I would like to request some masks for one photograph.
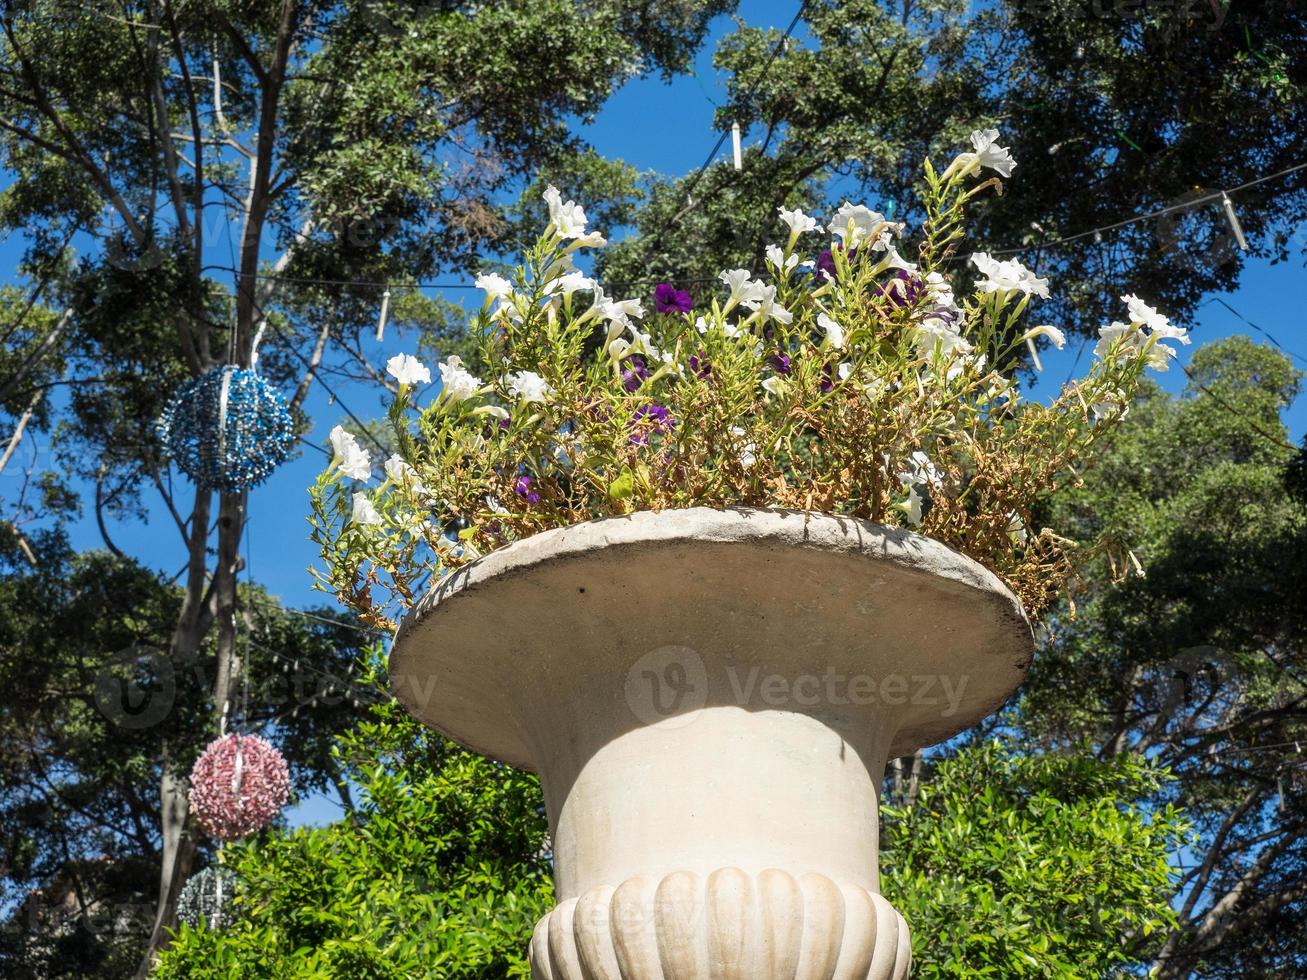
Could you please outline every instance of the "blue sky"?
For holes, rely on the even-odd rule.
[[[699,166],[719,135],[711,127],[714,100],[722,99],[722,80],[710,64],[713,44],[731,26],[729,18],[718,18],[708,45],[697,57],[695,74],[665,83],[657,78],[635,80],[618,93],[591,124],[578,127],[580,134],[606,156],[622,158],[642,170],[682,175]],[[312,591],[307,568],[317,557],[307,538],[306,490],[325,460],[311,449],[282,467],[250,499],[248,574],[290,605],[326,604],[331,598]],[[1300,257],[1278,267],[1257,259],[1249,262],[1237,290],[1223,296],[1239,313],[1274,334],[1285,347],[1307,358],[1307,330],[1303,327],[1307,305],[1307,275]],[[183,562],[182,544],[170,519],[157,507],[147,525],[131,522],[110,527],[119,546],[171,576]],[[1266,339],[1218,303],[1208,302],[1190,325],[1196,345],[1181,352],[1186,361],[1197,345],[1233,334],[1248,334],[1261,342]],[[797,0],[781,3],[744,0],[737,15],[753,25],[784,28],[797,8]],[[306,406],[315,424],[308,437],[321,444],[330,428],[346,416],[316,384]],[[340,385],[337,392],[360,418],[375,417],[382,409],[381,391],[360,385]],[[1047,354],[1039,393],[1059,385],[1067,378],[1077,357],[1078,342],[1071,343],[1066,351]],[[0,479],[0,498],[12,501],[22,469],[34,450],[45,453],[46,441],[39,439],[25,445]],[[394,352],[412,349],[414,338],[404,338],[391,328],[384,345],[373,345],[372,362],[379,366]],[[89,512],[71,528],[75,547],[94,548],[103,544]],[[1307,398],[1300,397],[1285,416],[1295,442],[1307,435]],[[325,800],[308,801],[293,815],[296,822],[330,819],[335,811]],[[22,242],[13,237],[0,244],[0,259],[12,270],[21,252]],[[1169,390],[1179,390],[1186,381],[1182,371],[1175,369],[1160,378]],[[224,242],[215,261],[228,261]],[[466,293],[450,297],[466,302]],[[721,155],[730,156],[729,140]]]

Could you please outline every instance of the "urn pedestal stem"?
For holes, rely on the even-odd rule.
[[[981,566],[924,537],[851,519],[789,512],[693,509],[602,520],[538,535],[493,553],[441,581],[405,619],[391,656],[392,687],[417,717],[473,749],[540,774],[550,823],[558,906],[536,926],[530,947],[533,978],[546,980],[902,980],[910,971],[909,927],[881,894],[877,862],[879,792],[887,760],[952,736],[999,707],[1023,677],[1031,652],[1031,630],[1015,598]]]

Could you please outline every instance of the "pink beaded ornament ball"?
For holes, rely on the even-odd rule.
[[[287,801],[289,790],[289,775],[287,763],[279,751],[259,736],[231,734],[214,739],[200,756],[192,769],[190,799],[197,820],[206,833],[219,840],[233,840],[257,831],[271,821]]]

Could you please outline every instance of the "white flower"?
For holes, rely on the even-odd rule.
[[[1024,545],[1028,539],[1028,533],[1020,516],[1014,511],[1009,514],[1009,523],[1007,527],[1007,532],[1009,537],[1015,544]]]
[[[938,489],[942,484],[942,478],[937,469],[925,453],[919,450],[913,452],[908,460],[909,469],[898,474],[899,479],[903,486],[907,487],[928,484]]]
[[[360,447],[353,435],[338,425],[331,430],[329,438],[333,451],[333,462],[337,464],[344,475],[352,479],[365,481],[371,478],[371,461],[368,452]]]
[[[1117,341],[1124,338],[1120,353],[1122,357],[1132,356],[1142,344],[1144,338],[1138,326],[1114,320],[1113,324],[1101,326],[1099,332],[1100,338],[1094,350],[1094,355],[1104,359]]]
[[[837,367],[837,375],[841,382],[846,381],[851,375],[853,367],[852,363],[848,362],[842,362]]]
[[[759,283],[759,288],[753,298],[744,300],[744,305],[755,311],[764,320],[773,319],[782,324],[787,324],[793,321],[793,315],[776,301],[776,286],[763,286]]]
[[[487,300],[507,300],[512,294],[513,288],[511,283],[503,277],[492,273],[478,275],[474,283],[476,287],[483,290],[487,293]]]
[[[618,300],[606,300],[601,311],[603,316],[610,321],[620,323],[625,326],[630,326],[630,318],[643,318],[646,312],[639,299]]]
[[[439,372],[441,377],[442,393],[452,401],[461,401],[474,395],[482,386],[482,381],[464,369],[462,359],[455,354],[439,364]]]
[[[798,254],[791,254],[787,261],[781,248],[775,245],[767,245],[765,251],[766,260],[779,271],[787,272],[795,268],[799,261]]]
[[[426,494],[427,490],[419,481],[415,469],[397,454],[393,454],[385,461],[385,470],[387,477],[391,482],[405,486],[410,486],[415,493]]]
[[[779,396],[784,391],[784,381],[778,376],[771,376],[761,381],[762,388],[770,394]]]
[[[543,403],[553,390],[551,386],[537,373],[526,371],[518,371],[507,376],[509,390],[516,397],[527,403]]]
[[[737,457],[743,468],[748,469],[755,465],[757,447],[755,443],[751,442],[747,442],[741,449]],[[738,438],[745,436],[746,432],[744,428],[737,426],[732,426],[730,432]]]
[[[550,223],[562,239],[580,238],[585,235],[586,218],[582,207],[571,200],[564,202],[557,188],[550,185],[544,193],[543,198],[548,206],[550,215]]]
[[[1154,309],[1134,294],[1127,294],[1120,299],[1126,303],[1132,323],[1141,324],[1149,329],[1152,335],[1161,339],[1175,339],[1186,345],[1192,343],[1185,328],[1172,325],[1167,317]]]
[[[951,284],[940,272],[930,272],[924,278],[925,290],[929,298],[940,305],[956,309],[956,304]]]
[[[386,372],[396,379],[400,385],[409,386],[420,383],[431,383],[431,375],[430,370],[414,356],[400,353],[387,360]]]
[[[1048,280],[1038,278],[1017,260],[997,260],[985,253],[974,253],[971,257],[972,262],[985,278],[975,286],[980,292],[1006,293],[1010,291],[1019,291],[1027,295],[1034,294],[1046,299],[1049,295]]]
[[[792,237],[804,233],[813,231],[817,229],[817,223],[816,219],[805,214],[801,209],[788,210],[783,207],[778,207],[779,217],[789,227]]]
[[[571,271],[553,280],[548,287],[549,293],[561,292],[564,297],[570,296],[577,291],[593,291],[596,284],[594,280],[578,271]]]
[[[1022,340],[1032,340],[1040,336],[1046,336],[1052,345],[1059,350],[1064,349],[1066,341],[1065,334],[1057,327],[1050,325],[1042,325],[1034,328],[1025,334]]]
[[[361,525],[377,525],[384,521],[367,495],[361,492],[355,492],[353,496],[352,513],[352,522]]]
[[[899,269],[911,273],[915,273],[919,270],[917,264],[906,261],[891,244],[888,248],[888,256],[877,264],[875,271],[880,272],[890,268]]]
[[[916,328],[916,339],[919,352],[923,357],[935,354],[946,357],[955,352],[968,353],[973,349],[971,344],[961,335],[953,318],[945,315],[927,315]]]
[[[751,272],[744,268],[720,272],[719,279],[730,289],[730,296],[727,303],[728,308],[738,303],[752,301],[758,297],[763,287],[762,282],[751,279]]]
[[[922,519],[922,509],[923,501],[914,487],[909,487],[907,499],[895,505],[905,513],[909,522],[914,526],[920,526]]]
[[[845,338],[843,329],[838,323],[825,313],[819,313],[817,319],[817,324],[825,332],[825,340],[833,347],[838,348],[843,347]]]
[[[975,151],[975,170],[985,167],[993,170],[1006,178],[1010,177],[1012,169],[1016,164],[1008,149],[995,145],[1000,135],[996,129],[974,130],[969,137]]]
[[[846,200],[835,213],[835,218],[828,227],[829,232],[840,237],[846,249],[851,249],[860,245],[874,233],[876,237],[871,246],[874,250],[883,250],[888,246],[894,225],[886,221],[885,216],[862,205],[854,205]]]
[[[592,231],[583,235],[577,236],[575,243],[577,247],[588,247],[601,248],[607,244],[607,240],[604,235],[597,231]]]

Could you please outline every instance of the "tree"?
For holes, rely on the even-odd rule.
[[[358,801],[340,821],[325,828],[278,834],[227,849],[222,862],[238,876],[235,920],[219,929],[182,927],[176,943],[162,956],[156,975],[161,980],[229,980],[302,977],[401,978],[438,975],[446,980],[466,980],[530,976],[524,952],[534,923],[553,905],[543,801],[536,779],[463,750],[417,723],[395,701],[375,706],[370,717],[340,739],[335,752],[343,774],[359,787]]]
[[[884,809],[882,884],[888,898],[912,925],[914,977],[926,979],[947,977],[1064,978],[1071,980],[1119,975],[1123,968],[1142,965],[1131,949],[1137,939],[1146,939],[1174,921],[1168,858],[1183,838],[1184,825],[1173,808],[1150,809],[1151,800],[1169,782],[1165,774],[1139,759],[1122,755],[1102,762],[1082,753],[1029,754],[995,742],[981,742],[939,761],[914,795]]]
[[[33,568],[10,530],[0,533],[0,681],[8,695],[0,712],[0,835],[6,860],[0,870],[0,901],[6,911],[0,937],[0,972],[12,979],[130,975],[142,955],[153,915],[161,848],[159,789],[168,777],[181,779],[212,734],[209,718],[213,663],[211,641],[188,663],[166,656],[168,635],[184,597],[178,588],[135,562],[104,551],[74,553],[56,530],[34,533],[31,546],[41,559]],[[254,586],[241,586],[248,709],[233,708],[232,727],[265,729],[290,761],[295,793],[324,792],[340,782],[330,750],[333,736],[360,716],[348,678],[369,637],[330,610],[292,616]],[[212,855],[212,842],[197,836],[200,857]]]
[[[1038,654],[1016,711],[1008,719],[1036,746],[1057,747],[1089,742],[1102,760],[1138,753],[1170,769],[1177,778],[1152,795],[1153,806],[1178,805],[1193,823],[1196,835],[1181,854],[1175,901],[1180,917],[1153,958],[1159,977],[1255,977],[1293,974],[1307,944],[1307,761],[1301,751],[1307,744],[1307,499],[1291,492],[1288,464],[1296,457],[1278,414],[1297,394],[1300,375],[1281,353],[1234,337],[1194,353],[1191,384],[1180,399],[1155,391],[1139,403],[1083,483],[1057,503],[1056,523],[1084,541],[1102,534],[1116,545],[1087,566],[1075,614],[1064,608],[1051,622],[1052,638]]]
[[[1217,192],[1307,161],[1307,126],[1303,126],[1307,10],[1293,0],[1221,4],[1104,4],[1073,0],[1022,0],[976,5],[954,0],[813,0],[803,6],[806,36],[789,38],[773,60],[780,34],[742,25],[719,44],[713,64],[727,73],[728,99],[715,116],[719,130],[738,122],[747,136],[742,172],[721,160],[683,179],[654,179],[636,222],[638,231],[603,257],[607,279],[712,280],[721,269],[762,267],[764,246],[782,235],[775,209],[802,205],[827,215],[842,198],[861,200],[916,229],[921,223],[912,192],[922,158],[948,161],[973,129],[996,124],[1019,162],[1002,200],[980,208],[959,252],[1014,249],[1023,261],[1071,286],[1066,298],[1044,306],[1044,315],[1082,334],[1118,317],[1117,295],[1135,292],[1182,320],[1207,293],[1233,286],[1247,254],[1286,259],[1305,244],[1296,231],[1307,214],[1307,171],[1300,170],[1232,195],[1252,251],[1239,250]],[[1179,209],[1096,236],[1085,232],[1168,207]],[[1045,249],[1039,243],[1082,236]],[[1244,120],[1233,138],[1230,120]]]
[[[53,0],[14,0],[0,6],[0,153],[13,180],[0,199],[0,225],[29,234],[29,294],[53,311],[71,311],[53,322],[33,304],[6,328],[11,357],[26,365],[4,379],[3,406],[37,405],[42,384],[68,384],[55,447],[66,472],[94,486],[94,508],[110,551],[119,551],[104,518],[140,511],[142,493],[159,493],[176,527],[186,565],[166,656],[175,664],[214,659],[208,714],[212,728],[237,690],[244,666],[236,629],[244,496],[174,488],[152,428],[165,400],[183,380],[223,363],[250,366],[264,337],[261,371],[290,391],[297,412],[331,347],[362,364],[359,328],[373,322],[383,283],[466,266],[502,230],[496,196],[524,176],[577,150],[565,122],[590,113],[630,74],[684,69],[710,18],[730,1],[506,0],[494,3],[292,0],[251,4],[159,0],[71,5]],[[160,878],[150,951],[165,943],[179,888],[194,855],[179,764],[192,749],[165,743],[159,770]],[[407,312],[420,327],[447,328],[447,310],[408,299]],[[68,244],[91,235],[98,246],[65,276]],[[49,380],[54,364],[67,364],[71,378]]]

